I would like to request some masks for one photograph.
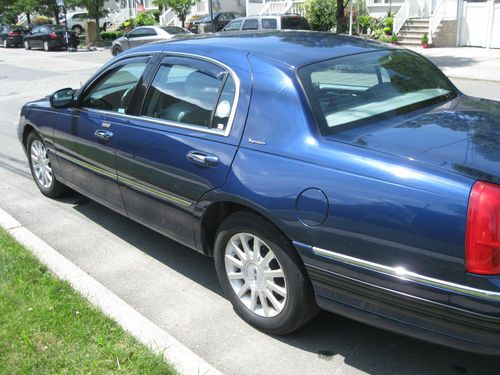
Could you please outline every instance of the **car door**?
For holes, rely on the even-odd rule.
[[[120,126],[128,120],[125,115],[131,97],[147,66],[149,56],[122,59],[109,67],[86,87],[78,96],[78,105],[74,108],[66,109],[64,116],[54,125],[54,138],[57,158],[64,178],[69,185],[118,211],[123,211],[123,202],[117,182],[115,163],[115,157],[117,138],[120,132]]]
[[[162,61],[150,86],[137,119],[130,122],[124,128],[117,146],[117,171],[119,183],[128,215],[187,245],[193,245],[193,214],[196,203],[204,193],[223,184],[237,149],[239,139],[228,137],[235,114],[239,83],[238,78],[219,65],[192,58],[168,56]]]
[[[133,30],[129,33],[127,35],[127,41],[130,49],[141,45],[144,43],[144,38],[148,36],[147,28],[141,27]]]

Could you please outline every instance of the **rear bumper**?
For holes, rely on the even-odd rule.
[[[473,305],[470,300],[461,307],[436,301],[402,291],[409,281],[402,279],[401,283],[403,287],[399,290],[391,289],[372,282],[368,282],[346,275],[350,272],[341,272],[341,268],[333,269],[330,263],[324,266],[312,260],[312,248],[304,245],[295,243],[301,253],[314,288],[318,305],[324,309],[353,319],[371,325],[401,334],[461,350],[490,355],[500,355],[500,317],[496,314],[487,314],[483,312],[500,309],[500,300],[496,301],[497,294],[486,291],[493,299],[487,301],[478,296],[475,304],[484,303],[488,306],[481,312],[470,309]],[[453,291],[448,291],[450,300],[454,299]]]

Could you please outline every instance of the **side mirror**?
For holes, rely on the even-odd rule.
[[[50,97],[50,105],[55,108],[63,108],[68,107],[74,104],[75,102],[75,95],[76,91],[70,88],[64,88],[53,93]]]

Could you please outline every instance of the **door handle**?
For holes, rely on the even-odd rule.
[[[113,134],[111,131],[99,129],[100,130],[96,130],[94,134],[95,138],[96,138],[105,142],[109,142],[113,136]]]
[[[190,151],[186,156],[188,160],[194,163],[195,164],[204,166],[208,167],[212,167],[216,166],[219,162],[219,158],[217,156],[208,154],[200,151]]]

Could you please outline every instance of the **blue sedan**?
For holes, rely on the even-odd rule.
[[[500,355],[500,103],[465,96],[429,61],[413,52],[373,42],[324,33],[300,32],[216,36],[149,45],[117,55],[78,90],[63,89],[44,99],[26,104],[22,109],[18,135],[27,155],[33,177],[43,195],[55,198],[71,188],[199,252],[214,257],[218,277],[237,314],[257,328],[271,334],[287,334],[312,319],[320,308],[406,335],[473,352]]]

